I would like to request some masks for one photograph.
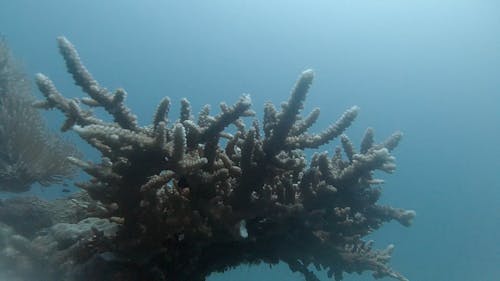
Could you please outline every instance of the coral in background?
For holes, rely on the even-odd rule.
[[[34,197],[16,197],[9,199],[0,200],[0,280],[17,281],[64,280],[59,273],[72,265],[66,262],[66,257],[73,256],[72,252],[79,242],[92,236],[92,227],[102,230],[105,235],[117,228],[115,224],[95,217],[104,214],[106,210],[96,202],[91,201],[86,193],[77,193],[64,198],[48,201]]]
[[[398,144],[402,134],[395,133],[382,143],[375,143],[373,130],[367,129],[358,151],[343,132],[357,116],[358,107],[346,110],[335,123],[319,134],[307,133],[320,114],[317,108],[304,118],[299,115],[313,79],[313,73],[310,69],[301,74],[287,102],[278,109],[266,103],[262,124],[255,119],[249,126],[241,118],[254,115],[249,96],[243,96],[234,105],[220,104],[220,113],[211,116],[210,107],[205,106],[195,119],[187,99],[181,100],[181,114],[177,120],[167,120],[171,100],[163,98],[152,117],[152,125],[141,126],[124,102],[126,94],[122,88],[111,93],[99,84],[83,65],[75,48],[65,37],[59,37],[58,42],[60,51],[75,82],[89,96],[81,99],[66,99],[47,76],[38,73],[36,83],[46,99],[37,103],[37,107],[61,110],[66,118],[61,130],[72,129],[102,154],[101,163],[94,163],[71,158],[73,163],[84,169],[93,178],[78,185],[108,210],[101,218],[119,224],[119,230],[113,238],[95,230],[95,234],[79,241],[63,260],[72,267],[71,272],[65,269],[64,276],[69,280],[150,280],[201,281],[212,272],[223,271],[243,263],[287,263],[292,271],[302,273],[308,281],[318,281],[310,266],[326,270],[329,276],[341,281],[343,273],[371,271],[376,278],[388,276],[403,281],[407,279],[389,267],[388,263],[393,246],[378,250],[372,248],[372,242],[362,239],[388,221],[396,220],[406,227],[410,224],[415,212],[376,204],[381,192],[379,179],[373,178],[373,171],[378,170],[390,173],[395,169],[394,158],[390,153]],[[307,162],[304,149],[320,147],[339,137],[342,145],[331,157],[325,152],[316,154]],[[112,121],[101,120],[82,105],[104,109],[112,117]],[[231,125],[236,128],[231,134],[227,127]]]
[[[21,70],[19,64],[12,56],[4,39],[0,37],[0,191],[19,192],[27,191],[33,183],[37,182],[45,186],[56,183],[73,174],[75,167],[67,160],[68,156],[77,157],[78,153],[75,147],[62,139],[57,135],[48,131],[40,114],[32,105],[34,99],[31,94],[30,83]]]

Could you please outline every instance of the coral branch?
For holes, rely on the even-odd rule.
[[[305,100],[306,95],[312,83],[314,75],[313,70],[306,70],[301,75],[292,91],[289,101],[282,106],[282,111],[275,117],[277,120],[267,126],[270,130],[272,132],[264,144],[264,151],[269,155],[276,155],[284,146],[285,141],[289,133],[297,119],[297,115],[303,107],[303,103]]]
[[[106,89],[101,87],[88,71],[81,61],[78,53],[72,44],[64,37],[58,37],[59,50],[65,61],[69,73],[71,73],[76,84],[81,87],[84,92],[88,94],[90,98],[105,109],[108,113],[112,115],[117,123],[125,129],[137,130],[137,123],[136,118],[123,103],[126,96],[125,90],[119,89],[113,94],[109,93]]]

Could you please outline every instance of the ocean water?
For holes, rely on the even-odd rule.
[[[267,100],[277,104],[287,99],[291,87],[301,71],[311,68],[316,72],[315,81],[307,100],[305,112],[319,105],[323,109],[320,119],[313,129],[318,131],[326,127],[351,105],[361,106],[360,115],[347,133],[358,144],[366,127],[374,127],[378,141],[382,140],[396,130],[404,131],[404,140],[395,152],[398,168],[394,174],[384,175],[383,202],[398,207],[417,210],[417,218],[409,229],[390,222],[372,236],[381,248],[393,242],[396,246],[391,265],[413,281],[464,280],[500,281],[500,68],[500,2],[493,0],[327,0],[310,1],[282,0],[214,0],[210,1],[124,0],[88,0],[84,1],[52,0],[0,0],[0,31],[7,39],[15,55],[23,61],[26,71],[32,76],[39,71],[49,75],[65,95],[81,96],[80,90],[74,86],[57,51],[55,37],[64,35],[75,44],[86,65],[101,84],[111,89],[123,86],[129,94],[126,102],[139,117],[143,125],[149,122],[158,102],[166,94],[173,100],[172,113],[175,117],[181,97],[188,97],[195,112],[208,102],[215,107],[219,101],[235,102],[243,92],[251,94],[254,108],[259,113]],[[269,266],[240,267],[225,273],[211,275],[210,281],[237,280],[304,280],[284,265]],[[32,193],[49,198],[61,196],[59,188],[43,189],[35,187]],[[57,129],[63,120],[58,112],[50,112],[46,114],[52,128]],[[79,141],[88,160],[97,159],[98,153]],[[372,280],[371,275],[346,275],[345,280]],[[80,141],[69,132],[68,137]]]

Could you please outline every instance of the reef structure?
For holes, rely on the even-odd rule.
[[[371,271],[375,278],[390,277],[401,281],[408,280],[388,265],[393,245],[382,250],[372,249],[372,241],[365,241],[364,237],[379,228],[384,222],[396,220],[406,227],[410,225],[416,212],[377,204],[382,180],[374,178],[373,172],[379,170],[390,173],[395,170],[394,157],[389,153],[399,144],[402,134],[397,132],[381,143],[375,143],[373,129],[367,129],[358,151],[343,133],[358,115],[358,107],[353,107],[344,112],[338,120],[321,133],[313,134],[307,132],[319,117],[319,108],[303,118],[300,114],[314,75],[312,70],[304,70],[293,88],[289,99],[279,110],[269,103],[265,105],[263,119],[260,124],[255,117],[249,126],[243,118],[254,116],[249,96],[242,96],[234,105],[220,104],[220,113],[211,116],[209,106],[205,106],[195,119],[187,99],[181,100],[180,117],[173,122],[167,119],[171,103],[169,97],[161,100],[148,126],[139,126],[136,117],[125,104],[126,93],[122,88],[111,93],[97,82],[83,64],[74,46],[65,37],[58,37],[59,49],[76,84],[88,95],[84,98],[70,99],[63,96],[48,77],[42,74],[36,74],[36,82],[45,99],[35,104],[38,108],[57,109],[66,116],[62,131],[72,129],[102,154],[101,163],[69,158],[91,176],[91,180],[77,185],[107,210],[100,218],[109,220],[120,227],[115,236],[103,235],[97,229],[91,239],[79,241],[79,252],[71,251],[65,259],[73,264],[71,274],[65,273],[67,280],[137,280],[202,281],[209,275],[242,264],[286,262],[292,271],[302,273],[307,281],[319,281],[310,265],[327,272],[329,276],[341,281],[343,273]],[[317,148],[330,142],[339,137],[343,148],[337,148],[331,157],[327,152],[314,154],[308,161],[304,150]],[[112,120],[100,119],[82,105],[106,110]]]

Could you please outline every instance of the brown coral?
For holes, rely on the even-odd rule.
[[[319,134],[306,133],[319,115],[317,108],[304,120],[299,114],[314,76],[311,70],[303,71],[292,91],[290,99],[278,110],[270,104],[266,105],[262,127],[256,119],[248,129],[241,117],[252,116],[250,98],[244,95],[232,106],[221,104],[219,114],[212,116],[205,106],[195,121],[188,100],[182,100],[180,118],[171,124],[166,118],[171,102],[167,97],[161,101],[153,118],[153,124],[141,128],[124,103],[125,91],[120,89],[112,93],[100,86],[83,65],[75,48],[65,37],[58,39],[60,50],[75,81],[90,98],[71,100],[60,94],[50,79],[42,74],[37,75],[37,85],[47,99],[38,103],[39,107],[60,109],[67,117],[62,130],[71,128],[102,153],[102,163],[94,163],[73,159],[74,163],[83,168],[92,178],[89,182],[78,184],[94,199],[108,205],[108,216],[123,224],[116,238],[99,244],[94,253],[75,274],[82,280],[202,280],[211,273],[244,263],[269,263],[286,262],[292,270],[301,272],[308,281],[319,280],[308,268],[313,265],[340,280],[344,272],[372,271],[375,277],[389,276],[402,281],[407,279],[388,266],[392,245],[385,250],[376,250],[361,238],[377,229],[385,222],[394,219],[408,226],[415,213],[377,204],[381,191],[377,186],[381,181],[373,178],[373,171],[380,170],[391,173],[395,168],[394,159],[390,153],[400,140],[402,134],[396,133],[383,143],[375,144],[372,129],[367,130],[359,152],[345,135],[341,138],[345,159],[339,147],[332,157],[325,153],[316,153],[308,163],[303,149],[319,147],[340,136],[357,116],[358,107],[350,108],[331,126]],[[80,107],[80,103],[103,108],[114,118],[113,123],[98,119],[90,112]],[[233,135],[225,129],[232,124],[238,129]]]
[[[34,100],[31,94],[30,84],[21,70],[18,63],[11,55],[5,40],[0,37],[0,191],[21,192],[28,190],[33,183],[37,182],[45,186],[56,183],[73,174],[75,169],[66,158],[70,156],[76,157],[78,153],[75,147],[47,129],[40,114],[32,105]]]

